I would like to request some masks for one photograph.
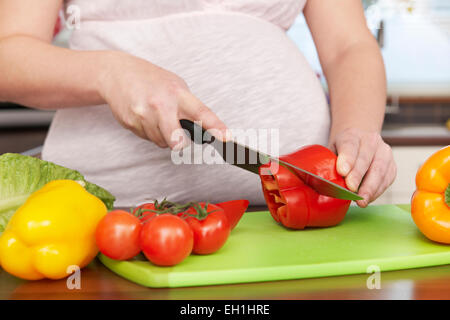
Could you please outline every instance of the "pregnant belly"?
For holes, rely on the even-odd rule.
[[[314,120],[304,116],[312,112],[319,118],[327,117],[328,110],[321,86],[315,74],[299,50],[282,29],[264,20],[247,15],[235,13],[188,13],[147,20],[105,21],[92,21],[82,22],[82,28],[74,32],[71,42],[72,48],[81,50],[112,49],[124,51],[147,60],[177,74],[186,81],[192,92],[232,126],[242,127],[248,122],[236,116],[235,111],[242,115],[260,115],[257,124],[261,126],[274,126],[281,129],[288,122]],[[285,115],[278,118],[278,114]]]
[[[240,14],[209,14],[178,15],[160,19],[106,22],[96,21],[83,22],[80,30],[74,31],[70,47],[81,50],[113,49],[128,52],[176,73],[186,81],[193,93],[207,105],[232,129],[271,129],[278,130],[280,154],[291,152],[303,145],[315,143],[326,144],[330,120],[328,106],[320,83],[300,52],[280,28],[265,21]],[[107,106],[85,107],[81,113],[79,109],[70,109],[58,111],[51,128],[43,153],[44,158],[81,171],[89,179],[109,189],[119,200],[120,205],[134,205],[144,194],[156,198],[168,196],[175,200],[207,199],[213,201],[244,197],[259,203],[263,202],[257,177],[235,168],[192,166],[174,166],[170,160],[170,152],[137,137],[117,124]],[[125,184],[121,181],[133,181]]]

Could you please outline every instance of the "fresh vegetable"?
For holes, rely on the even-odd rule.
[[[140,217],[141,221],[143,223],[152,217],[157,213],[179,213],[184,211],[191,206],[195,204],[195,202],[190,202],[186,204],[179,204],[168,201],[165,199],[159,203],[156,199],[155,202],[145,203],[139,206],[134,209],[133,214]],[[230,224],[231,230],[235,228],[238,223],[247,209],[249,204],[248,200],[243,199],[241,200],[233,200],[215,204],[217,206],[223,209],[228,220]]]
[[[186,220],[193,232],[194,240],[193,253],[198,254],[210,254],[216,252],[224,245],[228,238],[231,230],[230,225],[223,209],[213,204],[209,204],[204,202],[199,203],[194,205],[185,212],[180,215],[186,219]]]
[[[450,244],[450,146],[447,146],[430,156],[426,161],[419,169],[416,175],[416,190],[413,195],[411,203],[411,212],[413,220],[422,233],[431,240],[442,243]]]
[[[140,240],[141,249],[149,261],[156,265],[163,266],[172,266],[180,263],[192,253],[194,239],[192,231],[186,221],[179,217],[169,213],[157,215],[145,223],[141,231]]]
[[[315,190],[308,186],[294,173],[282,165],[278,165],[278,172],[270,172],[271,163],[269,163],[260,167],[260,175],[264,196],[272,217],[286,227],[294,229],[302,229],[306,227],[322,227],[333,226],[343,221],[351,201],[338,199],[318,194]],[[337,158],[334,153],[325,147],[318,145],[311,145],[302,148],[288,155],[281,156],[280,159],[317,175],[346,188],[345,179],[339,175],[336,170],[336,162]]]
[[[153,202],[145,203],[140,205],[133,210],[133,215],[140,219],[141,223],[145,223],[153,217],[158,214],[169,213],[176,214],[185,210],[192,204],[190,203],[184,205],[180,205],[176,203],[168,201],[165,199],[160,202],[157,199]]]
[[[157,214],[157,210],[155,206],[155,203],[146,203],[137,207],[132,211],[133,215],[139,217],[141,223],[145,223]]]
[[[231,230],[228,218],[223,209],[216,205],[203,202],[191,202],[184,204],[180,204],[168,201],[165,199],[161,202],[147,203],[140,206],[134,210],[134,214],[138,216],[145,223],[157,215],[168,213],[176,215],[185,220],[193,231],[194,239],[193,253],[198,254],[210,254],[215,252],[221,248],[225,243]],[[230,216],[233,220],[233,223],[237,223],[245,210],[242,208],[247,200],[240,201],[228,206]],[[230,207],[238,208],[239,212],[233,212]]]
[[[94,184],[87,182],[79,172],[59,166],[55,164],[32,157],[16,154],[7,153],[0,156],[0,235],[6,226],[9,220],[14,213],[27,199],[32,193],[40,189],[49,182],[55,180],[72,180],[79,181],[89,193],[102,200],[108,209],[112,209],[115,198],[106,190]]]
[[[217,205],[201,202],[191,202],[184,204],[174,203],[165,199],[160,202],[157,201],[140,205],[133,210],[132,214],[124,211],[119,211],[113,215],[109,214],[102,220],[97,229],[97,242],[102,253],[113,259],[119,260],[128,259],[136,255],[139,250],[136,246],[136,234],[140,232],[139,241],[140,247],[147,259],[156,265],[165,266],[172,266],[179,263],[192,253],[199,254],[211,254],[220,249],[228,239],[231,230],[230,219],[235,227],[250,203],[246,200],[239,200],[224,202]],[[137,224],[142,224],[142,228],[138,229]]]
[[[247,209],[249,204],[249,200],[230,200],[232,201],[228,201],[220,203],[216,203],[215,205],[223,209],[230,225],[231,230],[233,230],[237,225],[240,220]]]
[[[107,256],[116,260],[127,260],[132,258],[140,252],[140,245],[139,240],[142,227],[140,220],[129,212],[122,210],[115,210],[108,213],[99,223],[96,229],[96,243],[100,251]]]
[[[96,255],[98,251],[95,241],[95,231],[99,221],[107,214],[107,208],[102,201],[88,192],[78,183],[72,180],[56,180],[47,184],[42,188],[31,195],[12,217],[0,239],[0,263],[4,270],[22,279],[35,280],[46,278],[59,279],[68,276],[67,269],[70,265],[75,265],[81,268],[87,265]]]

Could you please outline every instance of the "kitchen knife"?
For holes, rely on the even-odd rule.
[[[256,174],[259,174],[259,167],[263,164],[269,163],[270,161],[275,162],[285,167],[298,176],[309,186],[315,190],[320,194],[335,198],[349,200],[363,200],[363,198],[341,186],[296,166],[269,155],[252,149],[244,145],[231,141],[224,142],[217,139],[202,127],[189,120],[184,119],[180,121],[181,127],[188,132],[191,140],[197,144],[211,144],[226,162]]]

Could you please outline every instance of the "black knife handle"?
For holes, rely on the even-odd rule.
[[[202,127],[189,120],[185,119],[183,119],[179,121],[181,126],[188,134],[188,136],[194,143],[199,144],[210,143],[214,142],[215,138],[214,136],[213,136],[207,131]]]

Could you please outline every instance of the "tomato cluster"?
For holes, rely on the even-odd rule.
[[[158,201],[141,205],[134,209],[132,213],[122,210],[115,210],[108,213],[99,223],[96,230],[96,241],[100,251],[105,255],[116,260],[127,260],[132,258],[142,251],[148,260],[157,266],[172,266],[180,263],[192,253],[197,254],[210,254],[219,250],[226,242],[232,229],[236,226],[249,204],[248,200],[236,200],[213,204],[203,202],[197,203],[192,202],[182,205],[163,200],[160,204]]]

